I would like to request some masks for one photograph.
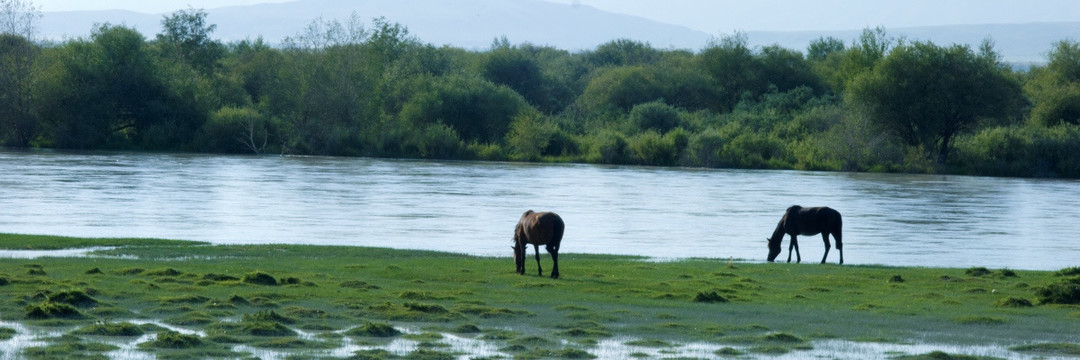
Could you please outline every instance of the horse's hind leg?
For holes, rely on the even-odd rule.
[[[535,257],[538,267],[538,275],[542,277],[542,269],[540,261],[540,256],[538,244],[534,244]]]
[[[558,247],[552,247],[550,244],[546,246],[546,249],[551,256],[553,260],[553,266],[551,274],[551,278],[556,279],[559,277],[558,260]]]
[[[821,261],[822,264],[826,263],[827,256],[830,250],[829,232],[824,232],[822,233],[825,249],[825,251],[823,257]],[[837,247],[840,248],[839,241],[839,239],[837,239],[838,243]],[[842,261],[841,259],[841,263],[842,265]]]
[[[789,256],[787,261],[789,264],[791,260],[792,250],[793,248],[797,259],[797,263],[801,263],[801,254],[799,253],[799,249],[797,241],[797,236],[792,234],[789,246]]]
[[[840,258],[839,263],[841,266],[844,262],[843,258],[842,243],[842,236],[840,232],[839,231],[834,234],[834,236],[837,250],[838,250]]]

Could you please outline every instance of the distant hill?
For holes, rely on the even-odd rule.
[[[344,19],[354,12],[365,20],[381,17],[406,26],[412,35],[427,43],[453,46],[473,50],[487,49],[495,38],[506,36],[511,43],[529,43],[552,46],[573,51],[590,49],[614,39],[627,38],[650,43],[653,47],[698,50],[719,34],[710,34],[681,26],[662,23],[638,17],[607,12],[589,6],[552,3],[539,0],[466,0],[444,1],[414,0],[301,0],[293,2],[207,9],[209,22],[217,25],[214,37],[226,42],[260,37],[271,43],[278,43],[286,37],[296,35],[315,19]],[[1058,23],[958,25],[887,29],[889,34],[913,40],[929,40],[939,44],[963,43],[976,47],[986,36],[995,41],[997,50],[1010,62],[1041,62],[1053,43],[1066,38],[1080,40],[1080,22]],[[149,38],[160,32],[160,23],[164,14],[147,14],[124,11],[74,11],[70,12],[46,12],[39,25],[45,38],[56,40],[87,36],[96,23],[124,24],[135,28]],[[832,36],[849,43],[858,38],[861,28],[845,31],[765,32],[747,32],[751,44],[756,46],[776,44],[795,50],[804,50],[809,42],[823,36]]]

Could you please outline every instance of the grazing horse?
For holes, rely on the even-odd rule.
[[[525,273],[525,263],[527,244],[533,244],[538,268],[538,274],[542,277],[542,269],[540,263],[539,245],[545,245],[547,252],[551,255],[553,262],[553,268],[551,278],[559,278],[558,259],[558,253],[564,230],[564,221],[554,212],[535,212],[529,209],[521,217],[515,228],[514,235],[514,257],[517,271],[520,275]]]
[[[796,205],[788,208],[768,241],[769,252],[767,260],[772,263],[782,250],[781,245],[784,234],[790,235],[789,256],[787,261],[791,262],[791,252],[793,247],[797,258],[797,262],[801,262],[797,240],[797,235],[815,235],[821,232],[826,250],[820,263],[824,264],[830,249],[829,234],[835,237],[836,247],[840,254],[839,264],[843,264],[842,243],[842,220],[839,211],[826,207],[816,207],[806,208]]]

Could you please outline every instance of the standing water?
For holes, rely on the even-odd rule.
[[[922,175],[631,167],[473,162],[423,161],[320,157],[258,157],[154,154],[25,152],[0,151],[0,232],[95,237],[146,237],[195,240],[221,244],[321,244],[423,249],[491,256],[509,256],[513,226],[526,209],[558,211],[567,224],[562,252],[640,255],[662,259],[696,257],[761,261],[767,255],[766,240],[788,205],[829,206],[843,213],[845,262],[849,264],[1002,268],[1048,270],[1080,265],[1080,243],[1073,239],[1080,231],[1080,181]],[[803,262],[818,262],[824,250],[820,236],[801,236]],[[835,246],[828,257],[831,264],[839,260]],[[787,238],[780,259],[786,259]]]

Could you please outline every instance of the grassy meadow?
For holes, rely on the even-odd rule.
[[[509,248],[504,259],[445,253],[356,247],[285,245],[223,245],[152,239],[91,239],[0,234],[0,249],[34,250],[105,246],[86,257],[0,259],[0,343],[30,329],[53,329],[31,346],[18,349],[17,358],[115,358],[116,343],[137,342],[135,352],[159,358],[256,358],[250,348],[271,351],[288,359],[329,358],[375,359],[390,358],[441,359],[467,355],[447,344],[447,336],[480,340],[499,348],[486,358],[595,358],[597,343],[614,340],[641,351],[630,356],[654,357],[687,343],[719,344],[712,356],[742,358],[814,351],[814,343],[823,340],[889,344],[926,343],[1003,347],[1020,356],[1080,356],[1080,317],[1078,268],[1056,272],[979,268],[961,269],[738,262],[725,259],[691,259],[664,263],[628,256],[560,254],[561,279],[549,279],[550,257],[542,256],[546,276],[539,278],[531,252],[526,276],[515,274]],[[385,348],[397,338],[418,342],[417,348],[398,354]],[[923,354],[894,354],[899,358],[972,358],[937,351]],[[324,350],[342,348],[344,343],[355,347],[342,356],[328,355]]]

